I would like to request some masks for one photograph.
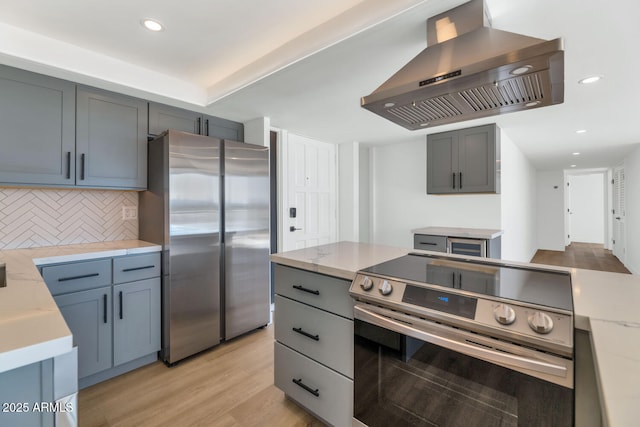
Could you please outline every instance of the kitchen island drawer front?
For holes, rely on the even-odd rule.
[[[348,291],[351,283],[346,280],[311,272],[288,267],[280,265],[275,265],[275,293],[322,309],[353,320],[353,303]]]
[[[115,284],[136,281],[160,276],[160,253],[149,253],[151,254],[131,255],[123,257],[114,258],[113,271]]]
[[[110,285],[112,280],[111,267],[111,258],[104,259],[48,266],[42,267],[42,275],[52,295],[56,295],[101,287]]]
[[[414,234],[414,249],[426,250],[430,251],[443,252],[447,252],[447,237],[445,236]]]
[[[276,340],[337,371],[350,378],[353,378],[353,364],[351,356],[353,352],[353,325],[352,321],[283,297],[275,295],[275,336]]]
[[[274,381],[275,385],[291,398],[332,425],[337,426],[351,426],[353,413],[353,381],[294,351],[276,341],[274,350],[275,366],[275,376]]]

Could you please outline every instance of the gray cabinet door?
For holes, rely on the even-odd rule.
[[[10,184],[75,185],[75,163],[73,162],[75,150],[75,84],[68,82],[0,65],[0,165],[0,182]]]
[[[167,130],[172,129],[197,134],[201,134],[203,129],[203,121],[202,114],[196,112],[156,103],[149,103],[148,133],[153,136],[158,135]]]
[[[160,350],[160,277],[114,286],[114,367]]]
[[[112,313],[111,286],[101,288],[61,295],[54,298],[63,316],[73,335],[74,343],[78,348],[78,377],[82,378],[110,368],[112,364]]]
[[[244,142],[244,125],[241,123],[228,120],[212,116],[203,116],[204,124],[202,135],[241,142]]]
[[[147,169],[147,101],[91,88],[82,88],[77,89],[76,156],[76,186],[146,189]]]
[[[47,410],[42,411],[37,409],[44,402],[54,402],[54,385],[53,358],[14,369],[0,374],[0,402],[4,405],[0,409],[0,426],[39,427],[54,426],[54,413]]]
[[[443,194],[457,192],[458,186],[457,182],[458,156],[458,136],[457,131],[451,131],[427,136],[427,194]]]
[[[495,176],[496,167],[500,167],[496,163],[496,129],[495,125],[488,125],[460,130],[458,139],[459,179],[458,185],[459,191],[465,193],[494,192],[496,183]]]

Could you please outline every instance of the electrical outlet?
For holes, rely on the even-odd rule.
[[[138,214],[137,207],[135,206],[123,206],[122,209],[122,219],[125,220],[133,220],[138,218]]]

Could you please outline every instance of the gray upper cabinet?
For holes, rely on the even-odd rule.
[[[476,193],[500,193],[500,135],[499,130],[495,124],[482,126],[428,135],[427,140],[427,194]]]
[[[10,185],[32,184],[49,185],[73,185],[75,181],[75,171],[73,159],[75,151],[75,84],[61,80],[0,65],[0,153],[0,182]]]
[[[153,136],[158,135],[167,130],[171,129],[223,139],[229,139],[237,141],[244,141],[244,127],[242,123],[232,121],[191,111],[161,104],[149,102],[149,126],[148,133]]]
[[[147,105],[146,101],[93,88],[79,87],[77,91],[76,152],[76,186],[145,189],[147,185]]]

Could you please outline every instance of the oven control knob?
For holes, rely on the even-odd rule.
[[[516,316],[515,312],[512,307],[506,304],[500,304],[493,310],[495,320],[499,323],[503,325],[508,325],[512,324],[515,320]]]
[[[538,311],[531,314],[528,318],[528,323],[531,329],[536,332],[541,334],[545,334],[550,332],[553,328],[553,322],[550,316],[542,312]]]
[[[366,275],[360,284],[360,287],[365,291],[370,291],[373,287],[373,281],[367,276]]]
[[[379,287],[379,292],[384,296],[386,296],[392,293],[393,288],[391,284],[388,280],[383,280]]]

